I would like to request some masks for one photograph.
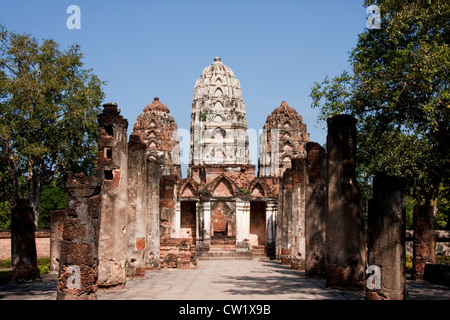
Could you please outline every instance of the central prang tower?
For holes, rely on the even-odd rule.
[[[250,164],[248,145],[247,125],[245,105],[243,101],[239,80],[235,78],[233,71],[222,63],[220,58],[216,57],[211,65],[204,68],[199,79],[197,79],[195,86],[191,114],[190,166],[198,166],[212,164],[246,165]]]

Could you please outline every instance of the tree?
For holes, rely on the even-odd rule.
[[[28,197],[34,210],[36,227],[40,208],[41,189],[46,185],[63,185],[66,178],[76,172],[90,173],[95,169],[97,134],[97,118],[104,95],[102,88],[103,83],[89,70],[83,69],[82,54],[78,45],[73,45],[67,51],[62,51],[54,40],[43,40],[42,45],[29,35],[8,32],[5,27],[0,27],[0,180],[2,201],[9,203],[9,207],[13,207],[17,198]]]
[[[441,185],[449,186],[450,168],[450,107],[449,103],[450,97],[450,47],[448,41],[450,37],[450,4],[407,4],[387,1],[379,4],[382,14],[381,29],[367,29],[359,35],[358,43],[351,53],[349,61],[352,67],[352,73],[346,72],[330,80],[327,76],[321,83],[316,82],[311,90],[312,106],[321,109],[321,120],[340,113],[350,114],[358,119],[358,158],[362,172],[367,177],[378,171],[384,171],[394,175],[406,177],[413,196],[418,203],[432,205],[442,190]],[[367,0],[365,6],[370,4]]]

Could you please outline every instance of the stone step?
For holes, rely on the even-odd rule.
[[[257,254],[265,254],[265,246],[263,245],[255,245],[257,246],[252,246],[251,248],[251,252]]]
[[[249,252],[224,251],[212,251],[214,252],[208,251],[210,252],[197,252],[196,255],[197,259],[202,260],[251,260],[253,255]]]
[[[228,245],[236,244],[236,238],[234,237],[223,237],[219,238],[212,238],[211,241],[211,245]]]
[[[236,251],[236,246],[235,244],[233,245],[211,245],[209,251],[232,251],[232,252]]]

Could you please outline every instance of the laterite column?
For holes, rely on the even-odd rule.
[[[383,173],[378,173],[373,179],[373,198],[369,201],[368,224],[368,277],[366,283],[366,299],[371,300],[404,300],[406,296],[406,255],[405,240],[406,236],[405,217],[405,185],[402,179],[395,177],[391,177]]]
[[[306,263],[305,274],[310,277],[326,275],[326,245],[325,241],[326,211],[326,153],[324,148],[317,143],[309,141],[306,145],[307,156],[306,161],[306,196],[305,203],[306,255]]]
[[[67,213],[64,220],[64,226],[61,244],[61,249],[59,267],[59,278],[57,290],[57,300],[96,300],[97,283],[98,275],[98,242],[101,198],[100,194],[101,182],[97,177],[87,177],[81,173],[69,178],[66,184],[66,187],[70,195],[68,200]]]
[[[16,205],[11,212],[11,252],[13,272],[11,277],[15,280],[34,280],[40,277],[39,269],[37,267],[37,255],[35,239],[35,230],[33,210],[28,199],[16,199]]]
[[[326,232],[327,254],[327,273],[326,286],[340,288],[363,288],[365,283],[365,246],[362,215],[360,203],[360,194],[357,186],[355,170],[356,166],[356,120],[348,115],[339,115],[328,119],[327,152],[327,213]]]

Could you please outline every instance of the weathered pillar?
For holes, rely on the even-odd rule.
[[[35,230],[33,208],[32,208],[28,199],[16,199],[16,205],[11,212],[11,241],[12,273],[12,278],[15,280],[34,280],[40,277],[39,269],[37,267],[37,255],[35,239]]]
[[[340,115],[328,119],[327,152],[327,213],[326,232],[327,254],[327,273],[326,286],[341,288],[363,288],[365,283],[365,246],[362,215],[360,203],[360,196],[357,184],[355,171],[356,163],[356,120],[348,115]]]
[[[250,250],[250,201],[242,200],[237,200],[236,203],[236,251],[246,252]]]
[[[211,232],[210,234],[211,226],[211,205],[210,201],[200,198],[200,202],[197,203],[197,234],[200,235],[196,237],[196,250],[201,251],[209,251],[211,244]]]
[[[306,234],[306,248],[305,275],[312,277],[326,275],[326,240],[325,236],[326,216],[326,174],[327,170],[326,163],[326,153],[324,148],[317,143],[313,142],[307,142],[306,147],[307,154],[306,165],[305,224]]]
[[[175,203],[174,222],[172,226],[171,237],[174,238],[181,238],[181,204],[179,200]]]
[[[283,265],[291,265],[291,245],[292,223],[292,188],[293,190],[292,181],[292,169],[290,168],[285,170],[281,179],[280,178],[279,199],[279,208],[276,223],[276,237],[277,257]]]
[[[132,277],[145,276],[145,249],[147,245],[146,237],[147,233],[146,217],[148,213],[147,204],[146,171],[146,159],[145,150],[146,146],[140,141],[139,136],[131,134],[128,150],[128,213],[127,229],[128,239],[127,268],[127,276]]]
[[[98,284],[100,288],[107,289],[119,289],[124,287],[126,280],[126,268],[128,241],[127,236],[127,201],[128,195],[127,184],[128,165],[127,120],[122,117],[116,104],[112,103],[104,104],[103,113],[98,116],[99,128],[99,139],[98,170],[103,178],[102,189],[101,193],[102,199],[102,206],[101,210],[102,214],[99,243],[99,275]]]
[[[416,280],[423,279],[424,272],[426,263],[436,263],[435,248],[435,235],[434,226],[435,220],[433,206],[427,205],[415,205],[413,215],[414,226],[413,243],[413,267],[412,278]]]
[[[50,212],[50,274],[57,274],[59,271],[59,267],[61,247],[61,243],[63,234],[64,226],[64,222],[66,215],[66,210],[54,210]]]
[[[275,250],[276,240],[276,231],[275,224],[277,213],[277,208],[278,210],[277,203],[273,200],[268,200],[266,203],[266,217],[267,239],[267,256],[272,257],[270,258],[275,258],[276,254]]]
[[[305,166],[306,162],[304,158],[295,158],[291,160],[292,176],[292,215],[290,223],[290,227],[292,228],[290,241],[291,245],[291,268],[295,270],[305,270],[306,245],[305,242],[306,238],[305,233]]]
[[[369,208],[367,224],[368,263],[368,276],[366,284],[366,299],[371,300],[404,300],[406,297],[406,253],[405,240],[406,236],[405,213],[405,183],[401,178],[387,176],[385,173],[378,173],[373,179],[373,197],[369,202]]]
[[[160,265],[160,239],[161,235],[160,226],[160,175],[158,162],[154,159],[147,159],[146,170],[147,206],[147,214],[146,218],[147,234],[147,245],[145,250],[146,256],[145,264],[147,269],[159,269]]]
[[[57,300],[89,300],[98,299],[96,294],[98,274],[98,240],[101,199],[100,192],[101,186],[100,179],[96,177],[87,177],[83,174],[77,174],[67,180],[66,187],[70,195],[68,202],[67,213],[64,220],[64,227],[61,245],[59,276],[57,291]]]

